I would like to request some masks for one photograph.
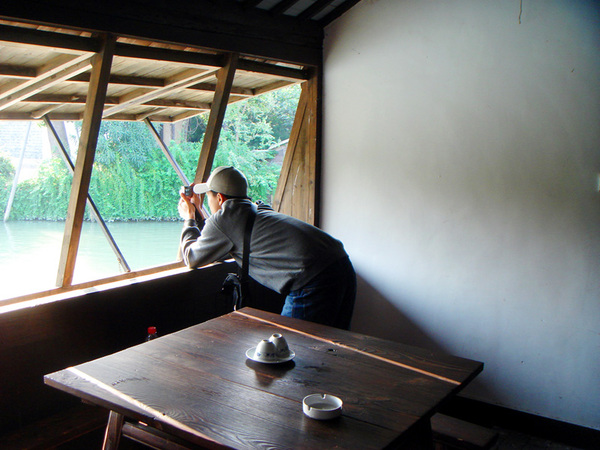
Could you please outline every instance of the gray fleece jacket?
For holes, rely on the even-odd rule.
[[[250,209],[254,209],[257,213],[251,237],[251,244],[249,274],[254,280],[273,290],[287,295],[289,291],[301,288],[332,263],[347,256],[342,243],[321,230],[298,219],[276,212],[270,207],[264,204],[257,206],[247,199],[228,199],[223,204],[221,210],[206,220],[204,224],[197,224],[195,220],[186,220],[182,231],[181,244],[184,261],[191,269],[232,257],[241,266],[245,225]]]

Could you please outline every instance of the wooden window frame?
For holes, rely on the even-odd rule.
[[[73,168],[73,179],[57,277],[57,288],[16,297],[0,301],[0,307],[81,289],[86,289],[121,281],[155,274],[184,267],[181,261],[77,284],[73,284],[73,277],[86,203],[90,202],[89,188],[101,119],[117,112],[116,107],[105,109],[105,102],[110,75],[112,59],[117,47],[115,35],[104,33],[100,37],[101,46],[93,55],[79,58],[71,64],[70,74],[92,68],[84,115],[77,159]],[[302,83],[301,95],[274,200],[274,209],[301,219],[314,225],[318,225],[318,194],[320,166],[320,102],[321,80],[320,72],[315,69],[310,72],[307,80]],[[224,64],[217,72],[217,84],[205,135],[194,180],[197,183],[206,181],[212,168],[223,121],[232,89],[235,72],[238,67],[253,67],[251,62],[240,60],[238,53],[229,53]],[[48,118],[42,115],[47,124],[51,124]],[[260,62],[253,66],[259,71]]]

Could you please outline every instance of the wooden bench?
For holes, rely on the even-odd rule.
[[[0,437],[0,450],[46,450],[68,442],[106,426],[108,415],[108,411],[102,408],[84,404],[79,405],[21,428],[16,431]]]
[[[27,426],[7,435],[0,437],[0,448],[4,450],[44,450],[55,447],[80,437],[91,432],[105,427],[108,419],[108,411],[98,407],[82,404]],[[498,433],[487,428],[438,413],[432,417],[431,421],[433,437],[436,450],[453,450],[457,449],[474,450],[490,449],[498,438]],[[136,435],[138,431],[135,426],[130,426],[132,433],[127,433],[129,438],[141,442]]]
[[[438,413],[431,418],[432,433],[435,446],[435,450],[452,450],[456,449],[475,450],[491,449],[498,438],[499,434],[495,431],[488,428]]]

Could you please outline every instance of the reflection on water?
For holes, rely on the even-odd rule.
[[[0,299],[51,289],[55,286],[65,224],[61,222],[31,221],[4,222],[0,230]],[[182,227],[182,222],[116,222],[107,224],[109,230],[131,269],[137,270],[176,261],[179,237]],[[117,275],[123,272],[112,249],[98,224],[85,222],[83,227],[74,276],[75,283]]]

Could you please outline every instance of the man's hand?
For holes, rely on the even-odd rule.
[[[184,220],[191,219],[196,219],[196,206],[192,202],[193,197],[187,197],[184,193],[180,193],[180,200],[178,206],[178,210],[180,215]],[[197,196],[194,194],[195,198]]]

